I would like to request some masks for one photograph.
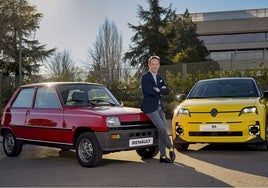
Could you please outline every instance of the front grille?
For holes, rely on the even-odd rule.
[[[129,122],[120,122],[122,126],[128,126],[131,125],[129,126],[134,125],[152,125],[152,122],[150,121],[133,121]]]
[[[189,122],[187,123],[192,125],[207,124],[226,124],[224,123],[231,124],[239,124],[243,122],[241,121],[235,121],[221,122],[211,122],[213,121],[209,122],[205,122],[199,121],[201,122]]]
[[[112,131],[124,130],[128,130],[139,129],[139,130],[144,129],[155,129],[155,126],[152,124],[130,124],[126,125],[122,125],[117,127],[110,127],[109,130]]]
[[[142,137],[153,136],[153,132],[151,131],[141,131],[143,132],[139,132],[131,133],[130,132],[129,137],[133,138],[134,137]]]
[[[226,132],[189,132],[189,136],[243,136],[243,133],[240,131],[235,131],[231,132],[230,131]]]
[[[121,122],[121,126],[115,127],[111,127],[110,126],[109,131],[124,131],[129,132],[129,137],[132,138],[148,137],[152,137],[156,135],[157,134],[156,127],[149,121],[136,121],[134,122]]]

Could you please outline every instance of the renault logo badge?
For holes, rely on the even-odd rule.
[[[218,114],[218,113],[217,109],[213,108],[210,112],[211,116],[214,117]]]

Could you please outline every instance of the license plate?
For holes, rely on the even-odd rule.
[[[227,124],[208,124],[204,125],[200,125],[200,131],[229,131],[229,125]]]
[[[153,137],[149,137],[147,138],[131,139],[129,141],[129,147],[134,147],[141,146],[152,145],[153,143]]]

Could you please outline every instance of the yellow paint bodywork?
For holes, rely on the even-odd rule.
[[[266,128],[266,100],[260,97],[250,98],[217,98],[195,99],[186,99],[174,110],[174,114],[172,120],[172,136],[173,140],[180,140],[186,143],[239,143],[250,142],[260,136],[260,140],[265,140]],[[220,125],[227,126],[228,130],[222,131],[227,133],[225,134],[227,135],[221,136],[217,134],[213,134],[213,131],[203,131],[200,129],[201,125]],[[249,130],[249,126],[256,125],[256,122],[258,122],[260,127],[260,135],[250,135]],[[254,105],[257,109],[257,113],[252,113],[240,114],[241,110],[246,107],[254,107]],[[175,128],[177,124],[183,128],[183,135],[176,135]],[[209,136],[200,135],[190,136],[188,132],[195,132],[198,134],[201,132],[211,132]],[[186,109],[191,113],[189,115],[183,114],[178,114],[178,110],[181,108]],[[242,132],[242,136],[232,136],[231,133],[234,132]],[[214,118],[211,114],[212,109],[216,109],[218,113]],[[215,132],[221,132],[221,130],[219,130]]]

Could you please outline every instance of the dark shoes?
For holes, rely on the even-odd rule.
[[[160,163],[172,163],[174,162],[170,159],[166,157],[160,157]]]
[[[174,152],[174,148],[170,148],[169,151],[169,157],[171,158],[165,157],[167,156],[163,157],[160,157],[160,163],[173,163],[176,157]]]
[[[174,151],[175,150],[170,150],[169,153],[170,159],[173,163],[176,157]]]

